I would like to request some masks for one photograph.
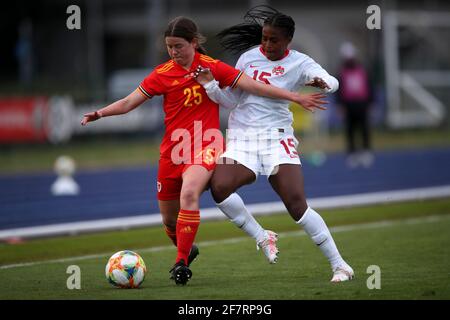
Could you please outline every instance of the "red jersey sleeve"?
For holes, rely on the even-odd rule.
[[[156,71],[155,69],[154,71],[149,74],[141,83],[138,88],[145,97],[151,98],[156,95],[160,95],[164,93],[165,89],[165,88],[160,80],[159,75]]]
[[[215,68],[214,68],[210,71],[212,72],[214,77],[219,83],[221,87],[235,87],[238,81],[242,75],[242,72],[227,64],[221,61],[219,61],[215,64]]]

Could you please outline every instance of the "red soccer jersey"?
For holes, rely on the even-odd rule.
[[[193,145],[194,131],[194,121],[201,121],[202,132],[201,135],[208,129],[219,129],[219,106],[208,97],[203,87],[194,79],[186,76],[191,72],[194,72],[199,65],[205,68],[209,68],[221,87],[229,86],[234,87],[242,74],[239,70],[238,70],[220,61],[196,52],[193,62],[189,71],[188,71],[172,60],[158,66],[143,80],[139,87],[142,94],[149,98],[155,95],[164,95],[164,106],[165,117],[164,121],[166,129],[160,148],[161,157],[170,157],[173,147],[180,142],[171,140],[172,134],[176,129],[186,129],[191,135]]]

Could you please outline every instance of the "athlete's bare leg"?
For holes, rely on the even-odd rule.
[[[277,173],[269,177],[269,181],[275,191],[280,197],[292,218],[296,221],[300,219],[306,210],[308,208],[304,191],[304,180],[302,170],[300,165],[290,164],[280,164]]]
[[[206,188],[210,180],[213,173],[212,171],[213,170],[209,171],[204,167],[200,165],[192,165],[184,172],[182,177],[183,179],[182,187],[180,197],[180,205],[182,209],[187,210],[199,210],[199,200],[200,196]]]
[[[216,203],[221,203],[226,199],[233,193],[242,186],[254,182],[256,178],[255,173],[248,168],[238,163],[230,164],[234,161],[225,157],[223,164],[217,164],[216,168],[213,174],[211,181],[211,192],[214,199]]]
[[[178,216],[178,215],[180,208],[180,201],[181,200],[177,199],[175,200],[171,200],[165,201],[159,200],[158,202],[160,210],[160,211],[162,215],[163,224],[170,230],[171,230],[175,231],[176,227],[176,223]]]

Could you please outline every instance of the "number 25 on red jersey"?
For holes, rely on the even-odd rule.
[[[202,95],[198,90],[202,87],[199,85],[195,85],[189,88],[185,88],[183,92],[185,96],[184,106],[187,107],[192,107],[194,102],[195,105],[199,105],[202,103],[203,99]]]

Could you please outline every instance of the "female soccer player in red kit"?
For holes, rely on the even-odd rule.
[[[171,271],[171,278],[178,284],[185,285],[192,275],[189,265],[197,253],[190,254],[200,221],[199,204],[200,195],[207,187],[218,157],[222,153],[223,139],[219,130],[219,105],[209,99],[203,87],[196,82],[192,75],[199,66],[209,69],[221,86],[237,87],[252,94],[292,101],[311,109],[318,108],[322,109],[324,95],[320,94],[302,95],[257,82],[238,70],[220,61],[207,56],[201,44],[204,39],[193,20],[183,17],[178,17],[170,22],[165,33],[165,42],[170,60],[154,69],[130,95],[99,110],[84,115],[81,124],[85,125],[102,117],[124,114],[134,109],[155,95],[163,95],[164,100],[163,105],[165,116],[164,122],[166,129],[160,148],[160,157],[158,175],[158,201],[167,234],[177,247],[177,256],[175,264]]]

